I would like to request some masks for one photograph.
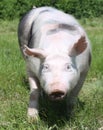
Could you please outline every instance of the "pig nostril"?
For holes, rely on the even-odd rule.
[[[53,100],[59,100],[64,98],[65,94],[65,93],[61,91],[59,92],[53,92],[50,94],[50,98]]]

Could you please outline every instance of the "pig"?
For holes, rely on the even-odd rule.
[[[20,49],[24,58],[26,62],[28,79],[30,86],[30,98],[28,110],[27,114],[29,118],[31,118],[35,120],[37,120],[39,116],[38,115],[39,111],[38,110],[39,105],[38,101],[41,91],[44,91],[46,95],[47,95],[49,100],[63,102],[61,101],[66,100],[67,104],[67,106],[69,106],[68,104],[72,104],[76,99],[82,87],[90,67],[91,59],[91,47],[90,42],[85,31],[74,17],[61,11],[51,7],[37,7],[39,8],[34,8],[27,12],[20,21],[18,28],[18,37]]]

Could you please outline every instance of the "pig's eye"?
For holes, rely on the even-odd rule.
[[[49,70],[49,65],[48,64],[44,64],[42,67],[42,71],[44,72],[48,72]]]
[[[66,71],[70,70],[70,65],[68,64],[65,65],[65,70],[68,70]]]

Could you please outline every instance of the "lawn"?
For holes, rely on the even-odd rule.
[[[81,23],[85,29],[90,39],[92,46],[92,62],[90,70],[88,76],[82,89],[79,95],[79,100],[73,111],[73,113],[69,119],[65,118],[62,113],[61,116],[57,113],[55,112],[53,106],[48,105],[48,107],[46,104],[46,107],[41,108],[41,117],[38,122],[28,122],[26,113],[27,111],[29,96],[28,82],[27,81],[25,69],[25,63],[23,59],[19,50],[18,44],[17,33],[18,20],[8,21],[0,21],[0,56],[0,130],[102,130],[103,128],[103,62],[103,17],[99,18],[85,19],[80,20]],[[57,108],[57,112],[59,108],[59,106],[58,105]],[[45,104],[46,103],[43,103],[45,107]]]

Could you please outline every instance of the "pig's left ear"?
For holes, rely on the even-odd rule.
[[[86,36],[82,36],[77,42],[77,44],[76,42],[69,53],[70,56],[76,56],[82,53],[87,47],[87,43],[85,37]]]
[[[28,46],[24,45],[24,51],[23,49],[24,55],[37,57],[38,58],[43,59],[47,57],[47,55],[44,50],[36,48],[37,49],[26,47]]]

